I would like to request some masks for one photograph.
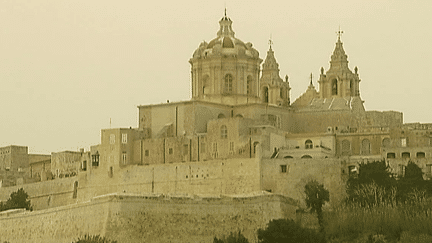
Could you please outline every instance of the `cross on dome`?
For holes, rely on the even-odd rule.
[[[338,36],[338,41],[340,41],[340,39],[343,33],[344,33],[341,29],[339,25],[339,31],[336,32],[336,33]]]

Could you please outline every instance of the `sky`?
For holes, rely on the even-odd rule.
[[[265,59],[270,35],[273,42],[273,49],[280,68],[280,76],[289,75],[292,102],[306,90],[312,73],[315,87],[322,67],[327,71],[337,37],[336,33],[340,28],[344,33],[341,37],[351,70],[358,66],[360,78],[360,95],[367,110],[394,110],[404,112],[404,122],[432,123],[432,113],[428,108],[432,101],[432,78],[429,71],[432,66],[432,1],[373,0],[353,1],[346,0],[312,1],[214,1],[210,3],[199,0],[176,1],[108,0],[40,0],[36,1],[26,0],[0,1],[0,147],[11,145],[29,146],[29,153],[47,154],[66,150],[77,151],[100,143],[100,130],[112,127],[137,127],[137,105],[156,104],[171,101],[189,100],[191,96],[189,59],[202,41],[209,41],[215,37],[225,8],[232,21],[236,37],[245,42],[251,42],[260,53],[260,58]]]

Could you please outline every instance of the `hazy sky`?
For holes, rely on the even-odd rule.
[[[344,32],[342,39],[351,70],[358,65],[361,80],[360,91],[367,110],[394,110],[404,112],[404,122],[432,122],[432,114],[429,110],[429,105],[432,101],[432,80],[430,71],[432,66],[432,1],[373,0],[351,1],[217,1],[207,2],[199,0],[177,2],[130,0],[121,1],[115,0],[27,0],[1,0],[0,8],[0,146],[15,145],[28,146],[31,153],[48,153],[89,147],[100,142],[100,129],[109,128],[111,117],[113,127],[137,127],[137,105],[190,99],[190,65],[188,61],[202,40],[209,41],[215,37],[226,4],[228,16],[233,20],[233,28],[237,37],[245,42],[251,42],[260,53],[260,58],[265,59],[270,34],[274,42],[273,49],[283,77],[288,74],[291,87],[291,101],[295,100],[308,86],[310,73],[314,74],[314,84],[318,88],[317,80],[321,68],[329,69],[329,61],[337,39],[335,32],[341,27]]]

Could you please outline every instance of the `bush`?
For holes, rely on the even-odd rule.
[[[289,242],[298,243],[316,243],[325,242],[323,235],[311,229],[303,228],[292,220],[290,219],[277,219],[269,222],[267,228],[258,230],[258,239],[260,243],[291,243]]]
[[[18,192],[12,192],[9,199],[4,203],[0,203],[0,211],[7,211],[5,210],[24,208],[31,211],[33,210],[30,200],[28,200],[28,194],[22,189],[24,188],[21,188],[16,191]]]
[[[230,234],[228,237],[224,237],[220,239],[219,240],[216,236],[214,239],[213,243],[249,243],[249,242],[240,231],[237,234],[232,232]]]
[[[88,235],[86,235],[82,238],[77,238],[79,239],[75,242],[71,242],[74,243],[117,243],[117,241],[112,241],[104,237],[102,237],[99,235],[92,235],[94,236]]]

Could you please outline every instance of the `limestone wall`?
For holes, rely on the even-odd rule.
[[[336,159],[264,159],[262,162],[262,189],[271,191],[273,193],[282,194],[299,201],[300,203],[304,203],[304,187],[308,181],[313,180],[323,183],[325,188],[329,190],[330,194],[330,204],[339,203],[343,198],[345,194],[345,185],[343,172],[345,172],[341,166],[340,160]],[[286,166],[286,171],[282,170],[281,166]]]
[[[252,242],[256,242],[256,232],[258,228],[264,228],[269,220],[280,218],[295,218],[295,206],[293,201],[280,195],[268,194],[250,195],[242,197],[177,197],[158,195],[140,195],[114,194],[95,198],[88,202],[50,209],[24,213],[4,214],[0,216],[0,242],[7,241],[12,243],[19,242],[54,242],[59,243],[72,241],[85,234],[100,235],[122,242],[212,242],[215,236],[220,237],[232,231],[241,230],[246,237]]]

